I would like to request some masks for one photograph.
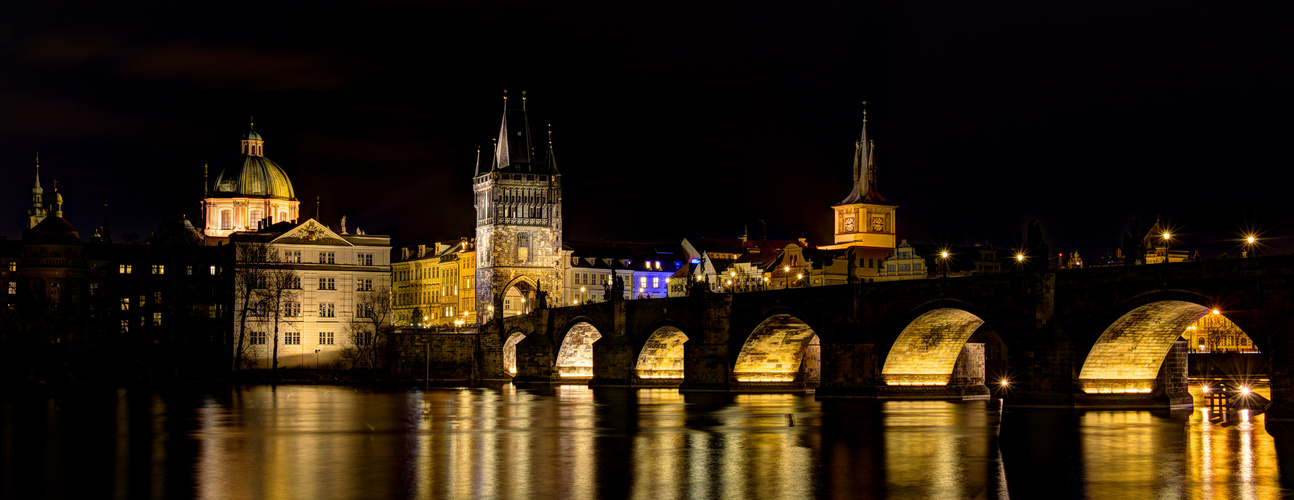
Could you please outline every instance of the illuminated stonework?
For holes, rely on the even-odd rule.
[[[643,379],[682,379],[684,375],[684,343],[689,339],[682,331],[676,328],[667,326],[657,329],[647,341],[637,360],[636,367],[638,376]]]
[[[961,309],[943,308],[930,311],[920,316],[904,329],[889,352],[881,373],[887,385],[947,385],[952,374],[957,360],[969,337],[985,322],[977,316]]]
[[[591,377],[593,372],[592,344],[602,337],[600,332],[589,323],[581,322],[573,326],[568,332],[558,353],[556,365],[559,376],[568,378]]]
[[[1098,339],[1088,356],[1080,373],[1079,382],[1081,389],[1087,394],[1108,393],[1148,393],[1153,391],[1161,364],[1174,343],[1187,327],[1209,312],[1207,308],[1193,303],[1178,301],[1161,301],[1139,307],[1119,318]]]
[[[512,375],[516,375],[517,371],[517,366],[516,347],[519,342],[525,338],[525,335],[519,332],[515,332],[508,337],[503,347],[503,354],[504,366],[508,374]]]
[[[783,314],[772,317],[760,324],[748,338],[742,347],[733,370],[733,375],[738,382],[794,382],[800,374],[806,349],[816,338],[814,331],[806,324],[793,316]]]

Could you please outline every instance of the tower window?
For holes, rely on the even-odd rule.
[[[232,211],[227,209],[220,211],[220,230],[232,230]]]

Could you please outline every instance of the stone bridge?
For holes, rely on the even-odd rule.
[[[961,398],[1002,396],[1013,404],[1070,407],[1178,407],[1192,404],[1186,390],[1186,345],[1179,337],[1186,327],[1206,314],[1223,314],[1249,335],[1272,365],[1273,412],[1294,398],[1294,256],[1269,257],[1136,266],[1004,273],[978,276],[845,285],[730,294],[704,293],[688,297],[611,302],[540,310],[521,316],[494,319],[481,330],[490,349],[482,359],[484,374],[515,375],[516,380],[641,386],[674,385],[685,391],[785,391],[817,386],[817,398]]]

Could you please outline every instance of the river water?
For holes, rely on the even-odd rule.
[[[1291,494],[1281,489],[1274,446],[1260,415],[1233,413],[1226,420],[1197,408],[1194,412],[1102,411],[1029,411],[1004,408],[999,401],[935,402],[815,401],[812,395],[681,395],[673,389],[591,389],[579,386],[520,388],[509,385],[499,389],[364,390],[346,386],[256,386],[230,390],[157,390],[84,387],[51,391],[10,391],[0,397],[0,498],[556,498],[560,499],[607,498],[1273,498]]]

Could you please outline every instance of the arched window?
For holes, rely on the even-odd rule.
[[[225,230],[230,230],[233,228],[232,223],[232,210],[225,209],[220,211],[220,229]]]

